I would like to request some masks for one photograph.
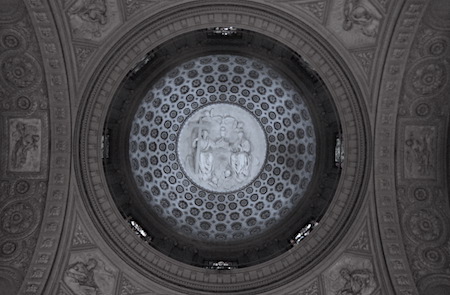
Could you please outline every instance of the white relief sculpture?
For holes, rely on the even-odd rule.
[[[238,139],[233,145],[232,150],[231,161],[232,167],[236,175],[237,181],[241,181],[248,177],[249,173],[250,160],[250,156],[251,146],[249,141],[244,137],[244,132],[239,130],[238,135]]]
[[[193,147],[196,151],[194,161],[195,165],[194,170],[196,174],[201,174],[203,180],[207,180],[211,178],[213,159],[212,155],[211,150],[213,144],[210,140],[209,136],[209,132],[206,130],[200,130],[201,136],[197,137],[193,142]]]
[[[342,26],[344,30],[348,31],[352,29],[354,25],[360,26],[363,34],[369,37],[375,37],[377,36],[380,23],[382,16],[379,12],[369,0],[346,0],[344,7],[344,21]]]
[[[216,191],[229,191],[239,186],[244,185],[255,176],[265,155],[266,144],[264,134],[257,122],[251,115],[241,108],[227,104],[220,104],[220,108],[212,106],[207,107],[198,114],[192,116],[185,125],[181,133],[178,150],[181,159],[184,164],[185,172],[198,184],[208,189]],[[220,110],[220,116],[216,110]],[[188,146],[186,142],[192,142]]]

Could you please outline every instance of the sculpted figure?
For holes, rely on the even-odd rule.
[[[87,263],[80,262],[76,262],[68,266],[68,268],[65,273],[64,281],[78,294],[93,295],[98,295],[102,294],[97,285],[94,278],[94,270],[97,265],[97,260],[90,258]]]
[[[15,168],[20,168],[24,166],[27,160],[29,151],[33,150],[38,148],[39,135],[34,135],[27,131],[27,127],[23,122],[18,122],[16,126],[16,131],[12,134],[17,139],[14,145],[12,153],[12,163]]]
[[[346,281],[346,282],[343,288],[337,292],[337,295],[368,295],[372,293],[376,286],[375,280],[373,274],[369,271],[365,269],[361,270],[357,270],[350,272],[346,267],[340,270],[340,274]]]
[[[69,13],[73,14],[77,14],[83,20],[91,22],[95,22],[101,25],[105,25],[107,21],[106,12],[107,8],[104,0],[79,0],[69,9]]]
[[[243,131],[238,131],[238,140],[233,144],[232,149],[231,161],[231,165],[233,169],[236,174],[237,180],[242,180],[248,177],[249,173],[250,159],[250,152],[251,148],[250,141],[244,137]]]
[[[345,18],[343,24],[343,29],[347,31],[353,28],[353,25],[360,25],[362,30],[363,34],[369,37],[376,37],[380,23],[381,15],[375,7],[367,0],[346,0],[344,7],[344,14]]]
[[[228,150],[229,148],[229,143],[226,137],[226,129],[223,127],[221,127],[220,130],[220,138],[216,140],[214,145],[215,145],[216,148],[220,148]]]
[[[202,130],[199,137],[193,140],[192,146],[195,150],[194,169],[195,173],[200,173],[203,180],[208,180],[211,176],[213,168],[213,155],[211,151],[212,143],[209,137],[209,132],[206,130]]]

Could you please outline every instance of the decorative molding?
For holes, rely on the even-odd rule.
[[[377,124],[375,131],[376,141],[381,143],[375,147],[375,164],[377,168],[374,175],[377,207],[381,236],[381,240],[385,255],[388,269],[396,294],[418,294],[409,264],[407,254],[403,245],[405,240],[402,235],[401,217],[398,213],[401,209],[397,199],[397,193],[403,189],[396,186],[395,176],[399,175],[395,165],[395,152],[397,128],[396,121],[402,109],[399,107],[404,73],[407,64],[411,46],[421,18],[426,8],[427,1],[407,1],[403,7],[394,32],[382,78],[380,95],[378,107]],[[424,113],[428,112],[426,108],[422,108]]]
[[[48,192],[46,189],[45,208],[42,214],[42,222],[39,236],[36,241],[36,249],[31,257],[30,266],[20,290],[19,294],[41,294],[49,276],[55,257],[57,247],[60,239],[64,221],[71,156],[68,150],[62,151],[55,145],[69,147],[71,139],[69,129],[70,123],[69,100],[67,92],[67,83],[62,52],[59,41],[58,32],[47,2],[39,0],[25,0],[28,12],[31,17],[31,23],[37,35],[39,47],[35,47],[36,52],[40,50],[42,58],[46,84],[47,94],[42,93],[49,101],[40,101],[38,105],[43,111],[49,109],[48,121],[50,125],[49,137],[52,139],[50,148],[52,152],[49,156],[47,167],[48,167]],[[27,109],[28,103],[25,98],[18,107]]]

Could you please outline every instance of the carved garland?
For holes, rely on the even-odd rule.
[[[327,254],[325,245],[336,243],[348,229],[347,219],[352,219],[361,202],[358,197],[364,194],[366,183],[364,176],[369,158],[366,147],[367,143],[366,114],[362,111],[355,94],[360,95],[345,73],[349,72],[347,68],[342,69],[343,60],[336,60],[337,54],[324,49],[332,47],[323,40],[316,40],[306,33],[311,28],[301,27],[301,20],[296,20],[296,25],[279,16],[275,17],[273,8],[268,9],[269,14],[260,7],[237,5],[222,6],[216,3],[212,7],[202,2],[198,8],[197,3],[180,6],[170,11],[170,16],[163,14],[147,20],[133,29],[134,34],[127,34],[127,38],[120,40],[119,44],[102,63],[102,68],[94,74],[93,81],[86,89],[77,121],[76,142],[80,142],[75,155],[81,155],[76,164],[77,176],[82,187],[83,199],[88,207],[92,207],[94,211],[90,212],[108,241],[121,257],[132,264],[139,264],[143,273],[148,277],[150,271],[154,280],[173,283],[172,287],[185,293],[204,291],[237,292],[246,290],[252,293],[257,293],[274,288],[283,284],[282,280],[292,280],[305,272],[312,267],[312,261],[318,261]],[[335,199],[315,235],[298,247],[265,264],[240,270],[219,276],[214,273],[180,263],[166,257],[144,244],[136,236],[127,226],[116,209],[106,186],[106,182],[101,171],[100,142],[104,117],[116,87],[132,66],[149,51],[163,42],[183,32],[233,23],[243,28],[263,33],[287,45],[305,57],[319,72],[335,98],[337,107],[342,119],[344,133],[347,139],[347,158]]]

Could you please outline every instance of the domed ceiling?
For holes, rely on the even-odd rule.
[[[340,170],[335,158],[336,140],[340,135],[339,124],[331,97],[318,77],[299,56],[275,41],[257,33],[231,28],[224,36],[215,29],[198,31],[179,37],[157,48],[132,70],[118,91],[105,128],[108,139],[106,170],[116,202],[125,218],[144,231],[149,244],[172,257],[193,265],[204,267],[210,263],[225,260],[237,268],[262,262],[291,248],[295,241],[295,236],[305,227],[316,226],[331,201]],[[171,44],[177,42],[195,43],[192,39],[202,43],[202,48],[187,49],[176,52],[177,63],[172,59]],[[270,46],[275,53],[266,54],[257,46]],[[246,255],[256,248],[260,250],[258,255]],[[120,179],[121,189],[113,185]],[[318,187],[318,179],[322,179],[322,186]],[[248,49],[240,47],[245,43]],[[120,113],[113,113],[120,107]]]
[[[450,255],[449,142],[450,3],[445,0],[231,0],[227,1],[157,0],[3,0],[0,9],[0,285],[1,294],[115,295],[148,294],[283,294],[446,295],[450,293]]]

